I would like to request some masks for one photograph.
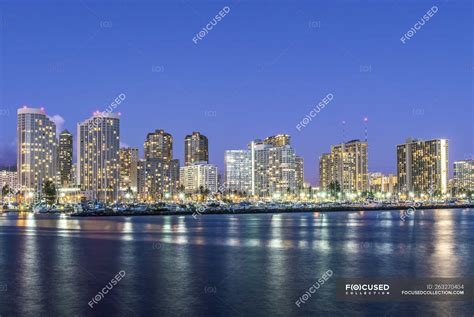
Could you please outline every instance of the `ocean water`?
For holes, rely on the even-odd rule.
[[[5,214],[0,216],[0,316],[281,316],[474,316],[474,302],[377,302],[339,301],[334,294],[336,277],[462,277],[474,277],[474,209],[445,209],[441,210],[419,210],[401,221],[402,211],[328,212],[228,215],[168,216],[73,218],[55,215]],[[294,303],[329,269],[334,275],[307,301],[299,307]],[[124,278],[113,279],[120,271]],[[107,294],[99,295],[108,284]]]

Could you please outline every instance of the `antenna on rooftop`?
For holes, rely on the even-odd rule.
[[[367,142],[368,138],[368,118],[366,117],[364,117],[365,133],[365,142]]]

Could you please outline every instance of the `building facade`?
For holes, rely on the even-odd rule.
[[[65,130],[59,134],[58,156],[58,160],[59,180],[61,186],[66,188],[71,186],[74,184],[73,181],[73,135],[67,130]]]
[[[18,139],[17,144],[17,166],[19,187],[22,192],[30,192],[33,196],[41,194],[43,183],[48,180],[57,183],[57,149],[56,126],[54,122],[48,118],[44,110],[40,109],[23,107],[17,110],[17,135]]]
[[[117,201],[119,197],[120,175],[120,159],[119,155],[120,145],[120,118],[118,114],[112,113],[102,113],[96,112],[92,117],[83,122],[78,124],[77,134],[78,174],[78,178],[81,190],[87,199],[102,201],[108,203]]]
[[[422,140],[408,139],[405,144],[397,145],[397,167],[398,189],[400,193],[405,195],[410,193],[419,194],[443,194],[447,193],[448,187],[448,140],[444,139],[437,139],[425,141]]]
[[[323,154],[320,158],[320,185],[322,189],[327,190],[331,184],[338,183],[342,192],[349,193],[363,192],[369,190],[368,168],[368,144],[359,140],[353,140],[348,142],[331,146],[331,152],[328,154]]]
[[[290,145],[291,139],[291,138],[289,135],[285,134],[278,134],[280,135],[271,136],[264,139],[263,143],[266,144],[270,145],[274,147],[280,147],[288,145]]]
[[[376,172],[378,173],[369,173],[369,186],[371,192],[375,192],[395,194],[398,190],[397,181],[397,176],[393,174],[386,175]]]
[[[216,193],[218,190],[218,175],[217,166],[203,162],[196,162],[191,165],[185,166],[180,168],[180,183],[184,188],[185,193],[190,194],[202,194],[206,192],[212,193]]]
[[[16,171],[0,170],[0,191],[6,184],[15,194],[20,188],[18,181],[18,174]]]
[[[187,135],[185,138],[185,166],[189,166],[197,162],[204,162],[209,163],[209,158],[208,141],[207,137],[198,132],[193,132],[192,135]]]
[[[146,159],[145,176],[145,189],[148,200],[157,201],[169,198],[178,193],[179,179],[179,160],[165,160],[156,158]]]
[[[299,156],[295,156],[296,172],[296,186],[299,191],[301,191],[304,187],[304,182],[305,184],[304,177],[304,158]]]
[[[138,190],[137,186],[138,179],[137,175],[138,171],[138,164],[139,156],[137,148],[122,148],[119,150],[120,168],[120,191],[123,196],[130,194],[130,190],[134,196]]]
[[[160,159],[168,161],[173,159],[173,139],[171,134],[167,133],[163,130],[154,130],[156,131],[148,134],[144,143],[144,149],[145,159]]]
[[[257,140],[250,143],[249,146],[251,158],[251,163],[252,195],[259,197],[267,197],[280,196],[286,194],[293,194],[297,192],[297,166],[295,153],[289,142],[289,136],[285,135],[282,137],[272,137],[265,139],[266,141]]]
[[[248,195],[251,193],[252,178],[251,175],[251,152],[248,150],[225,150],[224,161],[225,168],[224,175],[224,192],[235,192]]]
[[[470,159],[472,160],[468,160],[458,161],[454,162],[454,174],[453,187],[456,194],[463,193],[474,192],[474,159]]]
[[[331,157],[331,153],[325,153],[320,156],[319,161],[319,185],[322,190],[328,190],[330,184],[332,180]]]

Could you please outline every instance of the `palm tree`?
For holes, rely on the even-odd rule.
[[[12,191],[8,184],[5,184],[2,188],[2,204],[4,203],[4,199],[11,193],[12,193]]]
[[[57,193],[56,187],[54,183],[50,180],[48,180],[44,182],[43,187],[43,194],[48,204],[52,204],[56,201]]]

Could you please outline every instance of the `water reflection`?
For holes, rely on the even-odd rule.
[[[400,221],[400,211],[327,213],[323,212],[286,214],[236,215],[204,215],[195,219],[190,216],[82,218],[25,214],[17,215],[1,215],[0,220],[0,246],[9,253],[0,259],[0,278],[8,277],[9,291],[0,300],[0,315],[47,313],[47,308],[57,315],[89,314],[87,303],[118,271],[124,270],[128,275],[96,311],[100,314],[112,314],[118,311],[131,315],[144,315],[151,313],[190,315],[204,313],[226,315],[240,313],[252,315],[257,307],[268,313],[291,315],[295,299],[329,268],[340,276],[434,276],[441,277],[472,276],[474,269],[470,263],[473,254],[474,214],[471,210],[443,210],[427,211],[417,210],[408,220]],[[314,314],[324,306],[328,314],[349,308],[345,303],[325,306],[322,300],[333,303],[330,286],[304,308]],[[442,311],[443,304],[429,306]],[[217,312],[208,307],[219,307]],[[250,303],[244,307],[239,303]]]

